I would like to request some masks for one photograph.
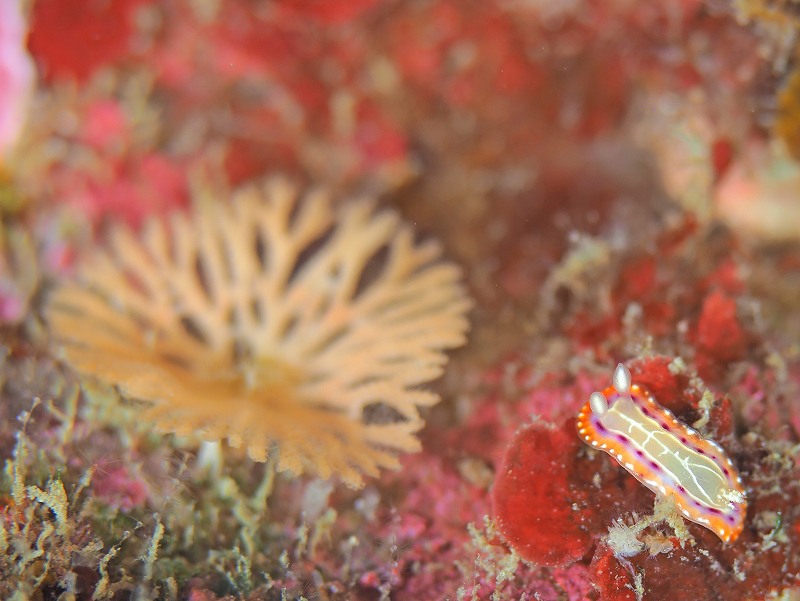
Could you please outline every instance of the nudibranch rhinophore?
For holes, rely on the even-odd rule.
[[[698,432],[676,419],[672,412],[658,404],[650,392],[631,382],[631,373],[620,363],[613,374],[612,385],[602,392],[593,392],[577,418],[577,433],[586,444],[604,451],[654,493],[672,497],[685,518],[711,529],[724,542],[733,542],[743,529],[747,505],[741,478],[722,448],[716,442],[702,437]]]

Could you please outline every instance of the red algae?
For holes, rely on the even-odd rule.
[[[573,465],[576,459],[579,442],[574,434],[574,426],[557,429],[541,424],[533,424],[522,429],[513,438],[501,465],[492,492],[493,510],[498,530],[521,557],[538,565],[550,567],[566,567],[579,559],[591,548],[592,538],[584,523],[586,510],[575,510],[577,506],[586,507],[589,501],[586,490],[572,486]]]
[[[346,24],[355,21],[379,4],[378,0],[353,0],[349,2],[340,3],[323,0],[290,0],[282,3],[277,7],[281,16],[287,20],[311,18],[323,25],[333,26]]]
[[[61,80],[72,79],[80,83],[85,82],[99,69],[121,59],[130,57],[135,26],[135,13],[137,9],[149,3],[149,0],[115,0],[111,2],[92,0],[43,0],[34,3],[29,44],[32,53],[39,63],[46,77],[51,80]]]
[[[623,566],[615,556],[613,551],[607,544],[603,543],[598,546],[590,566],[593,585],[604,601],[638,601],[635,587],[635,575]]]
[[[727,367],[731,362],[743,359],[746,355],[748,338],[738,319],[735,301],[721,292],[714,292],[704,299],[696,330],[697,345],[698,355],[696,359],[700,375],[705,378],[715,380],[719,377],[719,373]]]
[[[689,383],[689,376],[686,372],[670,367],[674,364],[671,357],[658,356],[631,362],[629,366],[634,382],[644,387],[651,392],[660,404],[680,416],[685,416],[690,412],[696,410],[700,399],[700,393],[694,390],[691,394],[686,393]]]

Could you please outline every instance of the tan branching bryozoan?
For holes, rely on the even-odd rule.
[[[398,466],[397,453],[419,450],[415,432],[423,425],[417,407],[435,404],[437,396],[418,387],[440,375],[447,360],[443,350],[464,344],[469,304],[457,266],[440,261],[440,247],[432,241],[416,243],[412,230],[391,211],[376,211],[372,202],[351,202],[336,212],[323,192],[300,195],[286,182],[273,181],[262,187],[251,187],[239,192],[230,204],[199,201],[190,215],[174,214],[169,221],[150,221],[140,237],[122,226],[111,232],[108,249],[98,252],[83,265],[78,282],[62,285],[50,297],[45,315],[68,360],[81,371],[118,385],[126,395],[151,402],[142,415],[163,430],[244,446],[252,459],[263,462],[276,447],[278,467],[298,473],[308,470],[324,477],[337,475],[353,487],[361,484],[363,475]]]

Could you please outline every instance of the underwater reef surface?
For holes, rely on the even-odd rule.
[[[800,597],[800,203],[800,78],[796,66],[798,19],[789,6],[762,2],[484,2],[469,0],[242,1],[238,0],[14,0],[0,3],[0,351],[0,598],[18,601],[149,600],[690,600],[791,599]],[[728,543],[702,525],[685,519],[672,501],[681,484],[658,496],[575,432],[578,412],[621,361],[634,382],[699,435],[719,444],[741,477],[747,508],[741,533]]]

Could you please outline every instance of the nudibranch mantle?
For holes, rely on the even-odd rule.
[[[672,497],[685,518],[711,529],[724,542],[733,542],[742,531],[747,507],[745,492],[738,472],[723,450],[716,442],[702,437],[698,432],[676,419],[672,412],[658,404],[649,391],[631,382],[630,371],[620,363],[614,372],[613,385],[602,392],[594,392],[578,414],[577,423],[578,434],[586,444],[606,452],[645,486],[657,494]]]

